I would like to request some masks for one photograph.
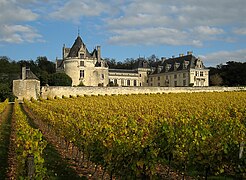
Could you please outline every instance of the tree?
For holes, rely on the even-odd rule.
[[[70,86],[72,85],[72,81],[71,76],[70,78],[67,74],[63,73],[53,73],[55,74],[51,74],[49,77],[48,85],[49,84],[51,86]]]
[[[41,69],[39,70],[45,71],[49,74],[55,73],[56,69],[55,68],[55,63],[54,63],[50,61],[49,62],[46,56],[40,56],[38,57],[37,58],[36,62],[37,66]]]
[[[213,74],[215,75],[211,75],[210,78],[210,85],[217,86],[219,86],[223,84],[223,80],[219,74]]]
[[[6,83],[2,84],[4,83],[0,83],[0,102],[2,102],[6,99],[7,99],[8,97],[9,101],[14,101],[15,97],[11,91],[11,90],[8,84]]]

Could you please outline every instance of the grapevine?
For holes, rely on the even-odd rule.
[[[218,174],[236,172],[245,173],[245,154],[242,150],[242,157],[239,159],[238,155],[240,150],[240,146],[245,143],[246,121],[246,92],[230,92],[218,93],[214,92],[212,93],[196,93],[162,94],[124,95],[104,96],[88,96],[75,98],[40,100],[25,101],[26,106],[32,111],[48,126],[55,131],[58,137],[64,137],[67,144],[72,143],[83,153],[83,157],[101,166],[113,176],[119,177],[134,178],[138,177],[147,178],[153,177],[157,175],[156,168],[158,164],[165,165],[171,164],[185,172],[192,168],[212,174]]]
[[[16,138],[15,143],[17,164],[17,168],[16,173],[18,178],[20,179],[24,178],[25,179],[42,179],[44,178],[46,173],[46,169],[43,164],[44,164],[44,160],[42,156],[42,153],[47,144],[47,143],[43,138],[42,133],[37,129],[30,127],[27,121],[27,117],[26,116],[21,109],[19,104],[17,100],[15,100],[13,117],[15,120],[15,130]],[[27,169],[28,167],[27,168],[28,159],[30,159],[33,158],[33,166],[34,170],[33,174],[27,174],[29,173]]]

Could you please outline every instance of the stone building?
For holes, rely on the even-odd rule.
[[[98,46],[90,53],[79,35],[78,35],[72,47],[71,48],[63,47],[63,56],[62,60],[56,60],[56,67],[57,71],[62,71],[72,78],[72,85],[75,86],[81,85],[90,86],[106,86],[108,83],[108,68],[107,63],[103,60],[101,58],[101,50],[100,46]]]
[[[169,87],[182,86],[209,86],[209,70],[205,68],[201,59],[197,58],[189,51],[186,55],[180,54],[180,56],[167,59],[162,58],[162,61],[156,63],[156,66],[152,67],[148,67],[148,62],[140,57],[132,69],[110,69],[105,61],[101,57],[101,49],[99,45],[90,53],[83,42],[79,34],[71,48],[63,47],[63,56],[62,60],[56,60],[56,67],[57,71],[62,71],[72,78],[72,85],[75,86],[81,85],[90,86],[105,86],[109,85],[118,86],[165,86]]]
[[[143,58],[139,58],[133,68],[134,69],[109,69],[109,83],[120,86],[148,86],[147,82],[148,74],[150,71],[150,69],[147,62]]]
[[[198,86],[200,87],[205,86],[209,86],[209,69],[206,69],[201,59],[194,56],[193,56],[191,52],[187,52],[187,55],[180,54],[180,56],[178,57],[173,57],[168,59],[162,58],[162,62],[161,60],[152,70],[148,77],[148,85],[151,86],[177,87],[178,86]]]
[[[23,67],[22,66],[22,70],[21,79],[15,80],[13,80],[13,93],[18,99],[19,100],[28,99],[35,98],[33,99],[38,99],[40,96],[40,82],[38,79],[32,72],[29,68]]]

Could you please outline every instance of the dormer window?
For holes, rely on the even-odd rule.
[[[84,53],[80,53],[80,59],[83,59],[84,57]]]
[[[158,66],[158,69],[157,70],[159,74],[162,70],[163,68],[163,66]]]
[[[165,70],[166,70],[167,73],[171,67],[171,64],[166,64]]]
[[[196,68],[201,68],[199,69],[203,68],[203,64],[201,60],[199,59],[197,59],[196,64]]]
[[[183,64],[183,69],[187,69],[188,65],[189,65],[189,61],[184,61]]]
[[[180,64],[181,63],[175,63],[174,68],[176,70],[179,68]]]

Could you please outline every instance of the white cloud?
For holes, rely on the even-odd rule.
[[[0,42],[16,43],[29,42],[40,41],[42,36],[38,34],[35,28],[23,23],[35,21],[39,16],[39,15],[35,13],[30,9],[22,7],[26,4],[32,3],[36,0],[23,0],[16,2],[18,1],[12,0],[0,0],[0,13],[1,11],[0,18]]]
[[[1,0],[0,3],[0,13],[1,11],[0,18],[0,22],[1,24],[6,23],[12,23],[19,22],[32,21],[36,20],[38,18],[38,14],[34,13],[29,9],[22,8],[19,4],[12,0]]]
[[[220,51],[212,53],[210,53],[206,55],[201,55],[202,58],[206,64],[209,64],[213,66],[220,64],[221,64],[225,63],[229,61],[235,61],[246,62],[246,49],[239,49],[241,50],[229,51]]]
[[[178,30],[177,29],[167,28],[141,28],[143,29],[139,29],[127,30],[126,29],[120,30],[114,30],[114,31],[117,35],[112,36],[109,40],[110,43],[114,43],[126,45],[135,45],[139,44],[144,45],[167,44],[172,45],[188,45],[201,46],[201,42],[199,40],[195,39],[190,39],[190,38],[187,32]]]
[[[233,1],[229,0],[216,0],[218,1],[210,0],[187,0],[183,1],[177,0],[154,0],[150,1],[144,0],[134,0],[129,3],[125,4],[120,7],[121,13],[117,16],[110,17],[105,20],[107,27],[112,33],[112,37],[108,38],[110,42],[122,44],[122,40],[126,44],[132,44],[135,38],[134,44],[141,44],[145,42],[148,44],[152,44],[156,43],[161,44],[180,45],[190,45],[201,46],[206,41],[223,41],[228,42],[229,39],[236,39],[225,28],[231,27],[232,24],[234,27],[246,25],[244,18],[246,14],[245,8],[246,4],[246,0],[237,0]],[[169,36],[162,36],[162,38],[168,38],[165,40],[160,39],[157,43],[156,39],[160,38],[163,31],[156,31],[156,29],[175,29],[175,34],[169,33]],[[155,33],[149,33],[153,36],[145,36],[145,40],[141,40],[136,32],[144,32],[149,30],[153,28]],[[181,34],[177,34],[176,32],[185,32],[186,38],[179,38],[184,36]],[[139,37],[133,37],[134,34]],[[185,40],[187,42],[182,42],[181,40]],[[172,41],[168,39],[173,38]],[[244,31],[240,32],[244,34]]]
[[[246,27],[244,28],[239,28],[234,30],[234,33],[240,35],[246,35]]]
[[[28,42],[41,41],[42,36],[37,33],[36,33],[35,29],[29,26],[19,25],[4,25],[2,26],[0,31],[2,35],[0,38],[0,42],[17,43]]]
[[[224,30],[219,28],[212,27],[206,26],[199,26],[194,28],[194,32],[196,32],[202,35],[212,35],[223,34],[224,32]]]
[[[79,23],[81,17],[86,16],[97,16],[101,15],[101,13],[108,11],[108,5],[98,0],[90,1],[92,0],[82,0],[84,1],[78,0],[70,0],[62,6],[61,6],[56,10],[52,13],[50,15],[52,18],[60,20],[71,20],[76,23]]]

